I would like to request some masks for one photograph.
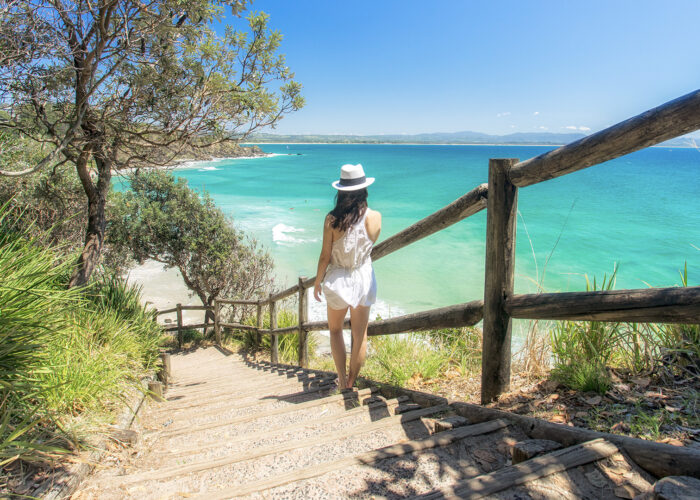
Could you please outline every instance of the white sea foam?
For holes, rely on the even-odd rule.
[[[272,228],[273,242],[281,246],[291,246],[302,243],[318,241],[314,238],[301,238],[293,236],[291,233],[305,233],[304,229],[291,226],[281,223],[279,223]]]
[[[199,171],[215,171],[220,170],[216,167],[214,166],[207,166],[209,167],[204,167],[197,170]]]

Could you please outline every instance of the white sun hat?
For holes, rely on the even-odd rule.
[[[366,177],[363,168],[361,164],[354,165],[350,164],[346,164],[341,167],[341,172],[340,179],[332,183],[332,186],[336,189],[342,191],[350,191],[362,189],[372,184],[376,179],[372,177]]]

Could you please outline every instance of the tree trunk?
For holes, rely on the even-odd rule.
[[[88,221],[86,231],[85,244],[69,283],[69,287],[82,286],[87,284],[92,273],[98,265],[103,245],[106,222],[105,208],[111,180],[111,162],[100,155],[93,155],[97,168],[97,183],[93,183],[88,166],[88,162],[93,149],[88,145],[81,152],[76,165],[77,172],[82,184],[88,200]]]

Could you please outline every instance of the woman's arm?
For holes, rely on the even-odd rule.
[[[322,248],[319,259],[314,287],[314,296],[316,300],[320,302],[321,284],[324,277],[331,258],[333,235],[331,223],[331,215],[328,215],[325,220],[324,224]]]
[[[381,213],[372,209],[367,215],[365,222],[365,226],[368,235],[374,244],[379,236],[381,229]]]

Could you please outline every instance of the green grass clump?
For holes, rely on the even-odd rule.
[[[550,339],[554,363],[552,373],[555,378],[574,390],[604,393],[611,387],[610,368],[633,375],[649,375],[654,374],[667,379],[692,379],[700,376],[700,329],[699,325],[626,323],[604,322],[565,321],[557,323],[551,331]],[[586,290],[613,290],[617,268],[609,278],[605,277],[599,289],[594,278],[592,285],[586,277]],[[680,274],[682,286],[687,286],[687,264]]]
[[[127,382],[138,383],[138,376],[156,363],[161,332],[152,315],[140,307],[140,290],[126,285],[118,278],[104,277],[87,289],[67,289],[66,285],[74,259],[63,256],[55,249],[37,244],[26,230],[19,230],[5,221],[6,207],[0,207],[0,351],[0,463],[6,464],[14,460],[37,461],[48,459],[60,449],[54,446],[64,422],[88,409],[95,414],[109,410],[122,396]]]
[[[410,334],[403,336],[380,336],[372,337],[369,342],[369,354],[362,375],[373,380],[384,382],[403,387],[413,377],[424,379],[436,378],[446,365],[446,359],[439,350],[432,349],[426,341],[426,335]]]
[[[279,361],[282,363],[294,363],[298,362],[298,355],[299,337],[298,333],[289,333],[278,336],[278,345]],[[258,336],[255,332],[249,331],[241,331],[233,330],[232,334],[240,338],[243,347],[248,350],[259,350],[271,352],[271,335],[267,334],[262,334],[260,343],[258,346]],[[298,325],[298,315],[290,310],[283,309],[277,312],[277,328],[285,328]],[[308,332],[307,337],[307,343],[309,354],[313,355],[316,351],[319,342],[315,332]],[[242,324],[253,326],[257,326],[257,319],[255,314],[246,318]],[[270,316],[268,311],[263,313],[263,329],[270,329]]]

